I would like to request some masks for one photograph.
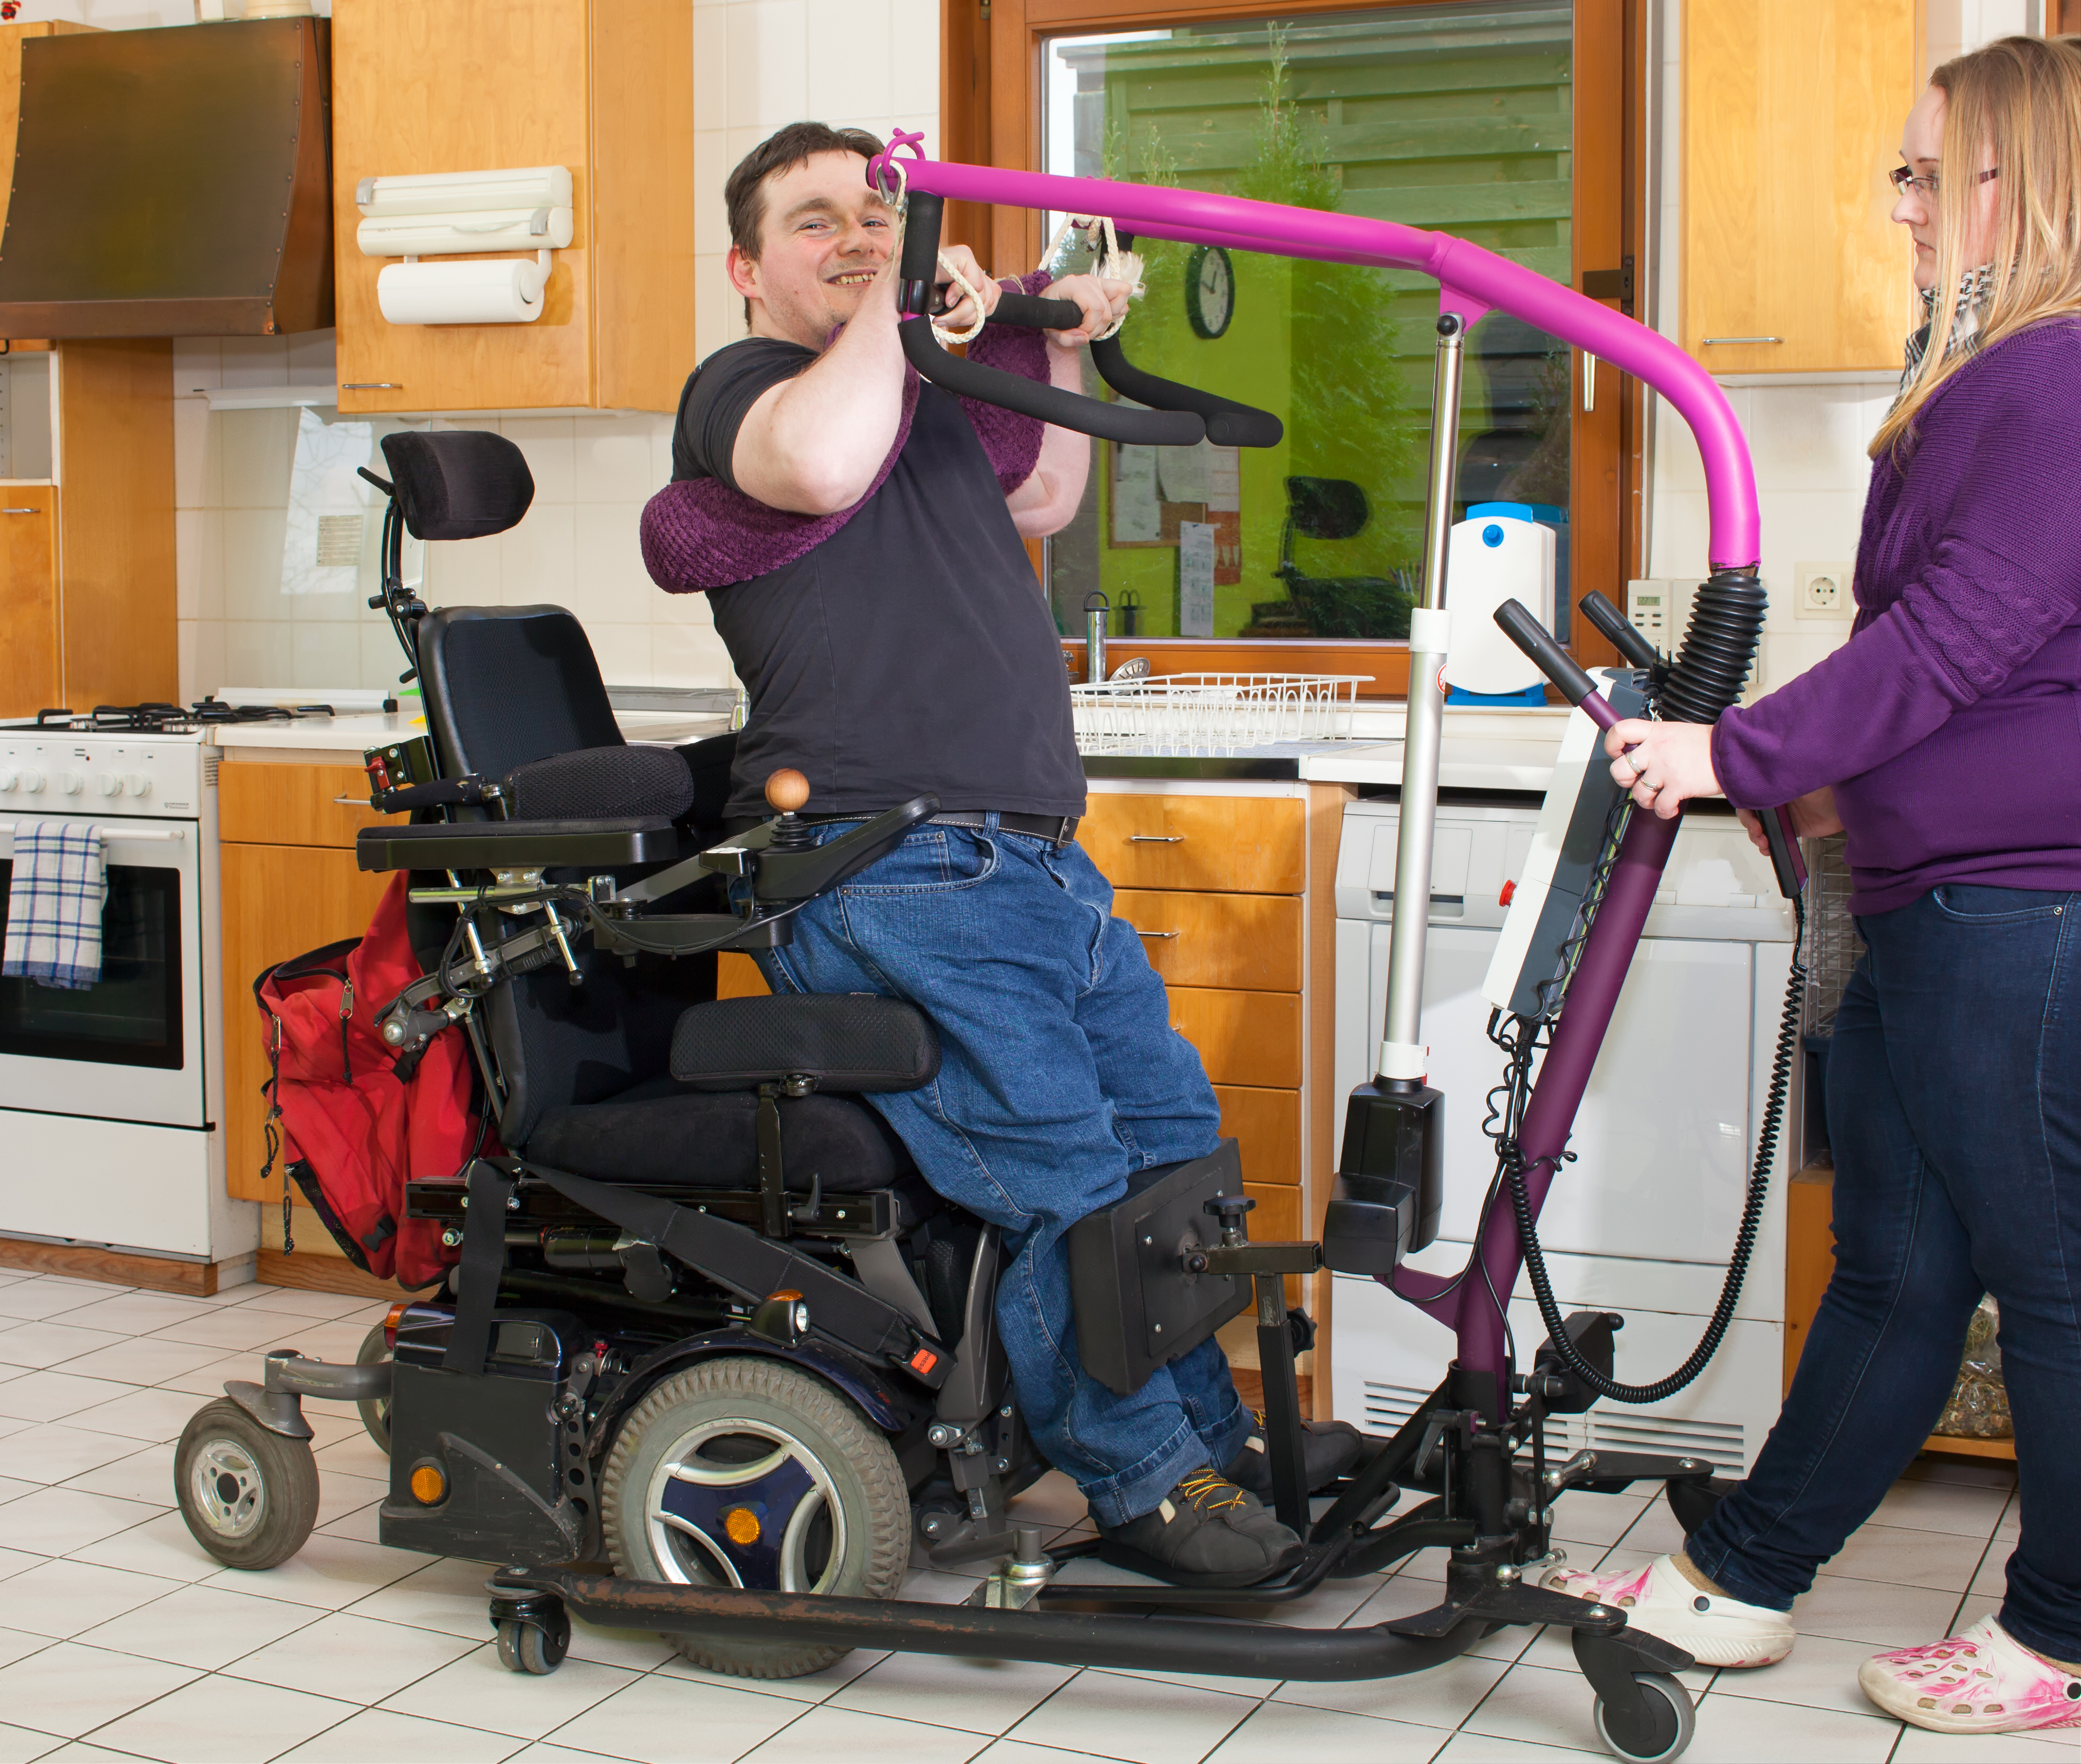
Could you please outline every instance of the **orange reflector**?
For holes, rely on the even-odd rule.
[[[400,1321],[410,1306],[409,1301],[393,1304],[386,1312],[382,1326],[386,1345],[394,1350],[397,1329]]]
[[[914,1354],[908,1363],[912,1370],[921,1375],[928,1375],[938,1363],[938,1357],[928,1349],[920,1347]]]
[[[432,1505],[439,1503],[444,1498],[446,1492],[446,1479],[442,1469],[432,1464],[423,1464],[412,1470],[408,1484],[414,1498],[423,1505]]]
[[[801,1301],[803,1295],[800,1291],[791,1289],[782,1289],[768,1295],[768,1301]]]
[[[741,1547],[747,1547],[757,1542],[763,1533],[761,1523],[758,1515],[747,1508],[739,1507],[729,1510],[724,1516],[725,1530],[730,1540]]]

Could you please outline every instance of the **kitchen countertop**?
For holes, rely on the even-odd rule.
[[[275,721],[215,725],[210,738],[221,749],[267,749],[271,753],[309,753],[314,760],[350,753],[357,762],[364,750],[426,734],[424,717],[401,713],[368,712]],[[727,731],[727,717],[622,709],[616,718],[626,739],[637,743],[675,743]]]

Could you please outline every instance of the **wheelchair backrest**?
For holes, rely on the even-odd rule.
[[[578,621],[563,608],[539,606],[445,608],[430,613],[420,624],[418,642],[426,714],[444,777],[472,773],[497,781],[524,763],[582,749],[624,744],[589,642]]]

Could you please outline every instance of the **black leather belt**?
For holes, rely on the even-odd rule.
[[[1061,817],[999,812],[996,816],[998,825],[1003,831],[1041,837],[1060,847],[1073,841],[1081,818],[1074,816]],[[933,823],[977,828],[986,827],[991,811],[956,811],[940,814],[931,818]],[[872,817],[858,814],[804,814],[797,819],[809,824],[862,821]]]

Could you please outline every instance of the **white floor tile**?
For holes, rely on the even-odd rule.
[[[356,1712],[352,1705],[279,1686],[241,1684],[233,1695],[221,1680],[204,1679],[185,1686],[93,1732],[94,1743],[173,1764],[263,1764],[286,1749],[338,1724]]]
[[[994,1741],[976,1756],[973,1764],[1091,1764],[1091,1761],[1104,1756],[1087,1752],[1073,1752],[1007,1738]]]
[[[65,1358],[64,1370],[141,1385],[159,1385],[170,1378],[191,1371],[221,1357],[217,1349],[150,1337],[131,1337]]]
[[[1426,1764],[1437,1753],[1443,1737],[1438,1729],[1288,1703],[1267,1703],[1253,1712],[1210,1756],[1207,1764]]]
[[[2057,1745],[2046,1743],[2057,1734],[1972,1736],[1940,1734],[1911,1727],[1905,1728],[1892,1756],[1893,1764],[2057,1764],[2064,1754]]]
[[[136,1449],[139,1442],[131,1438],[122,1442],[132,1449],[128,1455],[69,1480],[68,1487],[146,1503],[162,1502],[173,1497],[175,1446],[170,1442]]]
[[[1652,1503],[1650,1498],[1624,1493],[1605,1495],[1570,1490],[1554,1502],[1552,1536],[1557,1543],[1615,1545]]]
[[[11,1478],[0,1478],[0,1505],[37,1491],[40,1485]],[[27,1426],[37,1424],[21,1424]]]
[[[569,1654],[572,1657],[641,1672],[649,1672],[675,1657],[671,1642],[656,1632],[598,1627],[573,1617]],[[470,1639],[481,1640],[481,1632]]]
[[[66,1314],[69,1321],[80,1326],[101,1328],[123,1334],[146,1334],[209,1311],[214,1307],[205,1303],[175,1295],[134,1290],[119,1296],[96,1300]]]
[[[491,1570],[483,1564],[449,1559],[415,1559],[424,1564],[353,1603],[351,1609],[356,1616],[443,1632],[480,1644],[490,1637],[489,1598],[485,1584]]]
[[[0,1363],[32,1368],[44,1368],[67,1362],[111,1346],[125,1344],[128,1338],[110,1332],[76,1328],[53,1321],[24,1322],[0,1331]]]
[[[322,1478],[339,1474],[382,1483],[387,1488],[390,1475],[389,1456],[361,1429],[319,1450],[313,1455]]]
[[[53,1421],[35,1424],[0,1441],[0,1475],[18,1480],[48,1485],[61,1483],[135,1452],[137,1442],[109,1434],[95,1433]]]
[[[40,1320],[76,1310],[93,1301],[93,1295],[84,1295],[77,1288],[38,1279],[14,1282],[0,1288],[0,1317],[27,1321]]]
[[[4,1531],[10,1545],[51,1556],[74,1554],[99,1541],[157,1517],[159,1510],[145,1504],[61,1488],[46,1488],[8,1502],[4,1509]],[[149,1572],[161,1572],[141,1561],[136,1565]]]
[[[989,1742],[982,1735],[822,1705],[801,1714],[792,1724],[769,1741],[744,1754],[739,1764],[799,1764],[806,1758],[902,1759],[908,1764],[966,1764]],[[661,1755],[692,1759],[700,1755],[690,1750]]]
[[[380,1504],[389,1494],[388,1481],[325,1471],[321,1473],[317,1523],[322,1526],[374,1504]]]
[[[254,1653],[321,1616],[314,1609],[206,1586],[187,1585],[85,1633],[77,1639],[95,1647],[204,1670],[216,1670]]]
[[[53,1736],[7,1724],[0,1724],[0,1764],[32,1764],[32,1761],[42,1758],[65,1743]]]
[[[229,1677],[302,1686],[358,1704],[375,1704],[473,1650],[480,1643],[335,1612],[247,1654],[225,1669]]]
[[[1867,1523],[1852,1535],[1842,1551],[1820,1568],[1819,1574],[1962,1593],[1970,1585],[1989,1543],[1986,1533],[1973,1535],[1923,1530],[1919,1530]],[[0,1468],[3,1467],[8,1442],[0,1442]]]
[[[1505,1662],[1465,1657],[1427,1671],[1390,1678],[1326,1683],[1289,1682],[1275,1695],[1274,1700],[1382,1717],[1411,1724],[1446,1728],[1456,1728],[1488,1694],[1507,1669]]]
[[[267,1349],[289,1345],[286,1338],[294,1333],[298,1320],[245,1305],[205,1312],[178,1320],[153,1333],[149,1339],[212,1349],[217,1356],[233,1351]]]
[[[1889,1720],[1709,1694],[1698,1705],[1696,1735],[1685,1755],[1686,1764],[1756,1764],[1757,1760],[1797,1759],[1799,1764],[1883,1764],[1891,1753],[1900,1731],[1899,1724]]]
[[[1813,1590],[1795,1601],[1793,1616],[1796,1632],[1870,1644],[1878,1648],[1897,1648],[1940,1639],[1951,1631],[1951,1620],[1958,1604],[1958,1593],[1823,1575],[1818,1578]]]
[[[2009,1488],[1974,1486],[1947,1480],[1902,1480],[1886,1493],[1870,1522],[1879,1526],[1965,1535],[1986,1541],[2001,1518],[2008,1502]]]
[[[80,1428],[156,1442],[174,1441],[203,1403],[195,1395],[167,1389],[149,1387],[137,1389],[93,1407],[83,1408],[71,1417],[71,1424]]]
[[[1579,1671],[1556,1669],[1522,1662],[1514,1665],[1464,1723],[1464,1731],[1530,1743],[1587,1749],[1601,1749],[1591,1719],[1595,1695]]]
[[[1609,1755],[1600,1745],[1594,1753],[1554,1746],[1536,1745],[1469,1733],[1454,1736],[1436,1756],[1436,1764],[1580,1764],[1587,1758],[1608,1758]]]
[[[928,1716],[935,1724],[993,1735],[1004,1733],[1075,1675],[1075,1669],[1025,1662],[982,1661],[916,1654],[896,1654],[888,1657],[830,1698],[828,1705],[893,1716]]]
[[[762,1694],[746,1680],[738,1688],[656,1676],[637,1678],[547,1735],[547,1743],[621,1758],[663,1763],[678,1760],[729,1760],[741,1758],[805,1715],[800,1702]],[[826,1749],[820,1755],[835,1758],[851,1755],[842,1749]],[[806,1750],[793,1754],[800,1760],[820,1754]]]
[[[161,1511],[156,1518],[103,1536],[99,1541],[65,1551],[75,1559],[112,1567],[131,1567],[164,1577],[195,1583],[221,1572],[221,1565],[195,1542],[178,1512]],[[141,1514],[153,1510],[127,1501],[122,1505]]]
[[[2006,1597],[2007,1563],[2016,1546],[2008,1540],[1997,1540],[1986,1553],[1968,1590],[1970,1596],[2000,1601]]]
[[[553,1674],[540,1677],[514,1675],[499,1664],[495,1648],[488,1643],[385,1700],[385,1707],[401,1713],[452,1722],[528,1739],[541,1738],[637,1678],[637,1674],[591,1662],[568,1660]]]
[[[369,1307],[371,1302],[361,1297],[288,1288],[263,1287],[245,1303],[243,1308],[259,1312],[271,1311],[305,1319],[334,1320]]]
[[[249,1354],[224,1357],[214,1356],[212,1350],[194,1350],[213,1354],[205,1363],[150,1381],[162,1389],[189,1394],[198,1400],[194,1406],[200,1408],[202,1401],[224,1396],[224,1384],[233,1379],[258,1381],[263,1375],[262,1356]]]
[[[1878,1650],[1871,1644],[1812,1636],[1801,1636],[1787,1659],[1768,1668],[1720,1672],[1713,1686],[1714,1695],[1801,1706],[1867,1716],[1874,1712],[1857,1686],[1857,1669]]]
[[[521,1743],[512,1737],[379,1710],[367,1709],[283,1754],[276,1764],[369,1764],[372,1759],[401,1764],[406,1760],[424,1760],[429,1764],[495,1764],[512,1755]]]
[[[1621,1539],[1625,1547],[1653,1556],[1676,1551],[1683,1546],[1686,1536],[1684,1529],[1664,1501],[1658,1500],[1649,1503]]]
[[[72,1637],[177,1590],[178,1582],[136,1572],[63,1560],[50,1561],[0,1582],[0,1627],[56,1638]]]
[[[321,1534],[372,1545],[380,1543],[380,1501],[356,1509],[317,1528]]]
[[[209,1582],[233,1590],[330,1609],[340,1609],[427,1564],[431,1559],[423,1554],[353,1543],[346,1539],[313,1535],[296,1556],[271,1569],[258,1573],[225,1568]]]
[[[1088,1518],[1088,1503],[1070,1478],[1059,1471],[1050,1471],[1013,1499],[1008,1509],[1014,1523],[1025,1525],[1049,1525],[1066,1528]]]
[[[189,1669],[67,1642],[61,1642],[0,1669],[0,1707],[6,1707],[18,1724],[74,1739],[191,1682],[197,1675]]]
[[[0,1415],[40,1422],[71,1420],[82,1411],[135,1392],[137,1385],[112,1380],[84,1378],[68,1372],[40,1370],[28,1372],[0,1384]]]
[[[1248,1699],[1099,1670],[1086,1670],[1055,1694],[1013,1729],[1014,1737],[1069,1749],[1091,1751],[1144,1764],[1196,1764],[1250,1714],[1255,1703]]]
[[[81,1741],[60,1743],[57,1749],[46,1753],[36,1764],[135,1764],[135,1754],[119,1753]]]
[[[0,1630],[0,1665],[8,1665],[53,1645],[53,1639],[48,1636],[36,1635],[11,1630]]]
[[[0,1581],[3,1581],[50,1559],[48,1556],[35,1554],[27,1551],[0,1548]]]

